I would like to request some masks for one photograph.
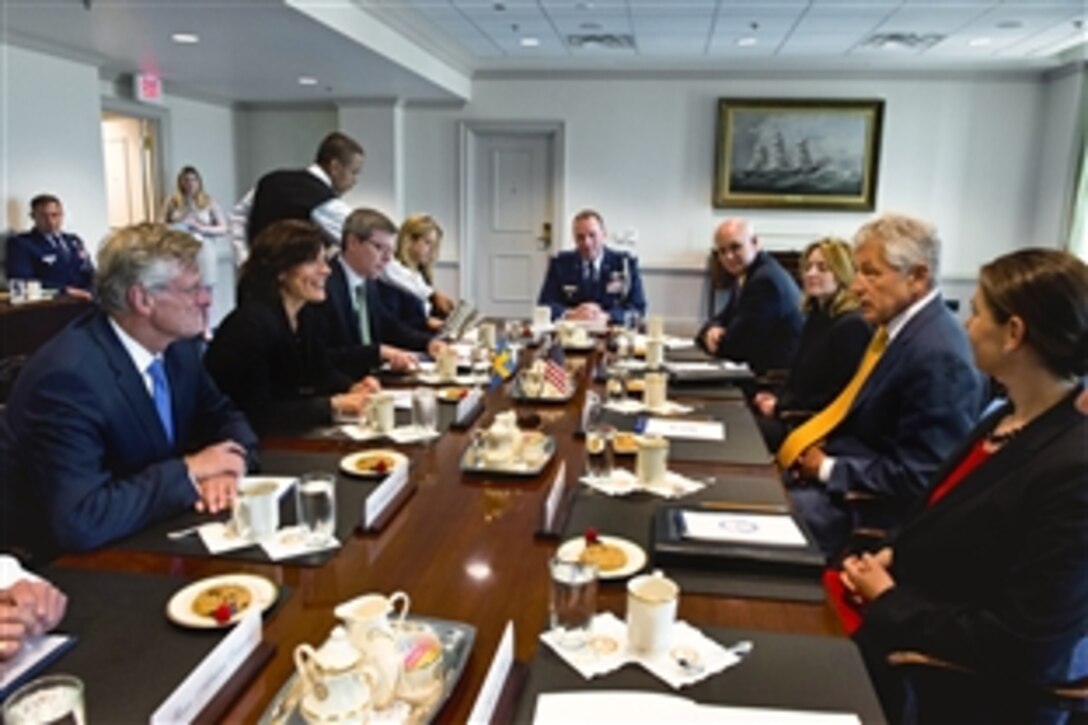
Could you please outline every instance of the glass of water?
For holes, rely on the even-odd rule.
[[[302,527],[307,546],[318,546],[330,543],[335,536],[336,518],[336,475],[332,473],[316,472],[303,475],[299,481],[296,491],[296,500],[298,524]]]
[[[558,633],[560,645],[571,649],[583,648],[588,642],[593,618],[596,612],[597,594],[597,568],[591,564],[552,558],[549,563],[551,583],[550,598],[550,627]]]
[[[42,723],[70,723],[74,725],[84,725],[86,721],[84,705],[84,685],[78,678],[68,675],[49,675],[33,680],[10,695],[4,703],[2,712],[3,722],[9,725],[38,725]]]
[[[412,394],[412,425],[421,432],[432,433],[437,430],[437,405],[435,393],[431,388],[425,387],[415,388]]]

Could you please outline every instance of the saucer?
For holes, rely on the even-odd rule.
[[[469,394],[469,389],[465,387],[455,386],[438,389],[436,393],[436,397],[443,402],[457,403]]]
[[[623,566],[616,569],[606,571],[598,570],[598,579],[619,579],[628,577],[636,573],[646,565],[647,559],[645,551],[638,545],[628,540],[618,537],[602,535],[597,538],[601,543],[617,547],[623,551],[626,556],[626,562]],[[565,561],[577,561],[585,548],[585,536],[579,536],[563,543],[556,551],[556,558]]]
[[[376,449],[346,455],[340,462],[340,467],[343,472],[352,476],[368,478],[380,478],[389,474],[394,468],[407,462],[407,457],[398,451],[386,449]]]
[[[215,576],[192,582],[174,594],[169,601],[166,608],[166,616],[174,623],[183,627],[198,629],[215,629],[235,624],[252,606],[262,612],[268,609],[278,598],[278,588],[266,577],[241,573]],[[194,604],[198,596],[213,588],[225,588],[234,587],[246,590],[251,598],[249,604],[235,613],[229,620],[221,624],[214,617],[198,614],[194,609]]]

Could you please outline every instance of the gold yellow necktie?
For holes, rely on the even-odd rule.
[[[806,449],[824,439],[843,421],[850,409],[857,395],[887,347],[888,337],[887,329],[881,325],[876,331],[853,377],[846,386],[830,404],[802,425],[790,433],[779,449],[776,458],[780,468],[786,469],[793,465]]]

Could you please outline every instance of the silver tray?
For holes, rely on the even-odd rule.
[[[434,722],[461,678],[472,650],[476,634],[476,627],[462,622],[410,615],[407,621],[429,625],[433,628],[443,647],[443,678],[442,689],[437,699],[424,713],[412,713],[411,722]],[[307,725],[298,710],[297,701],[287,712],[276,712],[281,703],[294,689],[298,680],[298,674],[294,673],[285,683],[271,701],[259,720],[260,725]]]
[[[461,472],[470,473],[518,477],[534,477],[541,473],[555,455],[556,445],[554,436],[544,436],[544,454],[539,465],[530,467],[522,462],[511,464],[497,465],[475,460],[473,445],[468,446],[462,455],[460,466]]]

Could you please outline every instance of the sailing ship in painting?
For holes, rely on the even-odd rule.
[[[863,189],[863,164],[860,155],[844,152],[844,145],[826,135],[827,128],[811,127],[806,129],[803,124],[791,124],[787,127],[771,122],[749,125],[749,133],[734,135],[733,161],[730,176],[730,190],[735,193],[814,195],[821,196],[851,196],[861,194]]]

